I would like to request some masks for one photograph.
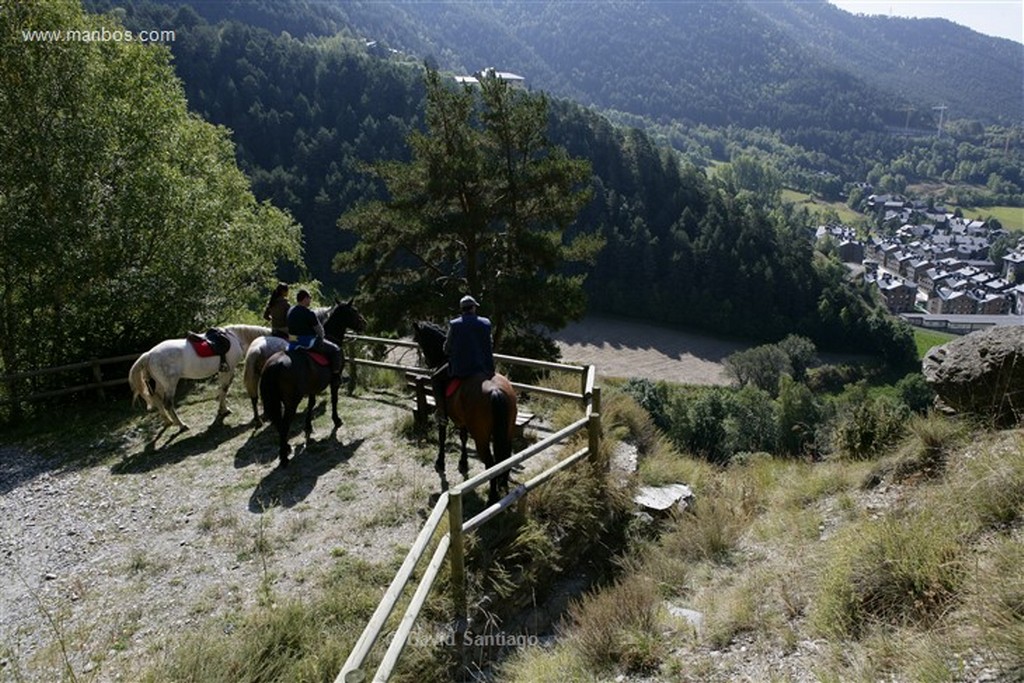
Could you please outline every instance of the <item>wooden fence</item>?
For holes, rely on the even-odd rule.
[[[109,358],[91,360],[72,364],[17,373],[0,376],[0,384],[8,389],[10,395],[0,398],[0,404],[9,404],[14,406],[16,411],[20,403],[29,402],[67,395],[82,391],[95,390],[101,399],[105,397],[104,388],[128,383],[127,374],[113,378],[103,378],[102,366],[135,361],[141,354],[135,353]],[[38,392],[22,393],[16,389],[18,382],[51,375],[80,371],[91,368],[92,380],[83,384]]]
[[[441,494],[400,568],[336,678],[335,683],[358,683],[367,679],[367,672],[362,667],[372,649],[380,638],[386,623],[411,580],[413,573],[425,554],[444,519],[448,520],[449,531],[441,537],[416,586],[414,592],[372,680],[385,682],[390,677],[409,638],[416,619],[447,557],[450,565],[453,610],[456,624],[465,627],[467,612],[464,535],[486,523],[532,490],[585,457],[597,454],[601,436],[600,409],[600,389],[595,386],[595,368],[546,362],[495,354],[495,360],[508,364],[574,373],[580,376],[579,393],[514,383],[517,389],[579,401],[583,415],[580,419],[457,486]],[[462,496],[583,430],[588,430],[588,445],[562,459],[468,520],[463,515]],[[402,372],[425,371],[421,368],[398,363],[357,358],[351,358],[352,372],[359,365],[386,368]],[[356,336],[350,341],[386,345],[394,348],[416,346],[412,342]]]

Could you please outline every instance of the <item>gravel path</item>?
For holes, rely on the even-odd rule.
[[[194,427],[186,433],[159,433],[155,416],[137,417],[92,443],[54,443],[34,451],[8,444],[0,452],[0,680],[61,681],[65,656],[78,677],[94,681],[135,680],[139,663],[151,662],[177,635],[213,622],[230,631],[234,615],[256,602],[267,585],[277,597],[296,593],[318,576],[330,556],[343,551],[376,563],[403,554],[417,534],[432,494],[440,486],[429,455],[398,436],[396,425],[410,415],[401,397],[378,395],[340,399],[345,425],[335,436],[329,433],[329,419],[321,414],[315,420],[314,443],[305,446],[300,435],[291,437],[297,451],[288,470],[275,468],[275,438],[268,430],[256,432],[242,422],[248,414],[237,386],[231,391],[235,414],[208,430],[201,425],[214,414],[213,387],[200,385],[183,401],[181,416]],[[461,481],[452,463],[449,481]]]

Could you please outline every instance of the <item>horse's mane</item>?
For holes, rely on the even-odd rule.
[[[441,326],[429,321],[417,321],[413,323],[414,337],[423,353],[428,364],[434,367],[440,366],[448,360],[443,348],[447,334]]]
[[[238,337],[244,349],[253,341],[257,338],[271,333],[271,329],[268,327],[244,324],[225,325],[224,329]]]

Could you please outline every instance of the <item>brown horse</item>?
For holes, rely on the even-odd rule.
[[[330,367],[318,365],[305,350],[298,349],[290,351],[278,351],[265,363],[259,384],[260,395],[266,417],[278,430],[280,467],[287,466],[291,448],[288,443],[291,422],[303,397],[308,397],[304,422],[305,435],[308,442],[312,434],[312,417],[316,396],[330,385],[332,418],[335,432],[342,424],[337,408],[340,377],[332,374]],[[326,312],[323,324],[325,334],[328,338],[337,342],[340,348],[346,329],[353,329],[361,333],[367,323],[350,301],[344,304],[337,303]]]
[[[508,379],[497,373],[490,377],[478,375],[463,379],[457,391],[446,399],[445,407],[448,416],[460,430],[461,449],[459,471],[464,477],[468,476],[467,434],[473,436],[478,455],[488,469],[496,463],[506,460],[512,455],[511,440],[517,417],[517,396]],[[413,335],[427,364],[435,370],[447,363],[448,359],[443,348],[446,335],[440,327],[428,322],[413,322]],[[435,469],[443,475],[445,467],[446,422],[438,420],[439,449]],[[490,481],[488,501],[491,505],[499,499],[499,490],[507,490],[509,475],[507,471]],[[491,440],[495,449],[492,457]]]

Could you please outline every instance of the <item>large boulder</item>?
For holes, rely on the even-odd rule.
[[[959,412],[973,414],[992,419],[995,424],[1002,426],[1014,423],[1024,415],[1024,326],[999,326],[972,333],[930,350],[922,360],[922,373],[943,403]]]

